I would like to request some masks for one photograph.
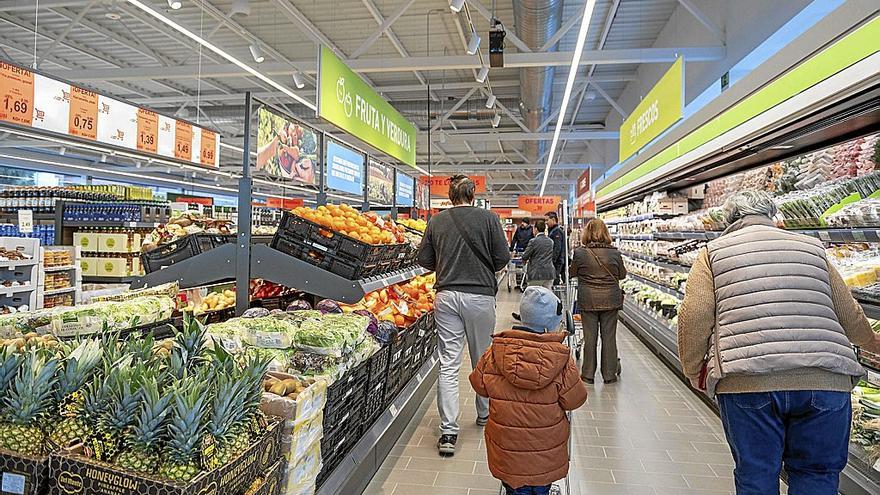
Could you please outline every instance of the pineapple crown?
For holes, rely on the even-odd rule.
[[[134,362],[147,363],[153,362],[154,358],[153,348],[156,340],[151,332],[141,338],[128,339],[125,344],[126,353],[132,356]]]
[[[19,353],[11,346],[0,348],[0,360],[2,360],[2,364],[0,364],[0,403],[6,397],[11,381],[15,378],[21,364],[23,356]]]
[[[185,314],[182,331],[178,332],[175,337],[175,343],[172,350],[171,361],[171,370],[178,379],[182,378],[185,374],[186,370],[193,370],[203,363],[203,352],[206,342],[206,327],[200,321],[195,318]]]
[[[147,367],[142,362],[130,367],[123,368],[116,379],[111,380],[108,384],[110,388],[107,407],[100,421],[101,425],[111,430],[120,431],[133,423],[140,401],[140,393],[143,386],[144,380],[155,377],[157,372]]]
[[[169,406],[173,396],[170,392],[160,394],[160,382],[158,376],[146,376],[143,381],[139,395],[140,403],[128,440],[132,444],[147,449],[154,449],[161,439],[167,426],[166,419],[170,411]]]
[[[206,429],[205,413],[208,397],[207,390],[210,382],[206,374],[201,373],[196,375],[186,377],[178,382],[172,392],[174,398],[171,407],[171,417],[168,426],[168,436],[167,449],[170,457],[175,461],[185,463],[191,462],[196,456]]]
[[[81,342],[67,354],[62,363],[55,394],[56,398],[59,402],[69,395],[79,390],[84,384],[94,369],[101,363],[103,355],[100,342],[96,340],[86,340]]]
[[[235,425],[241,421],[248,397],[247,383],[225,370],[214,373],[214,391],[212,398],[208,431],[217,439],[221,441],[225,440]]]
[[[45,353],[37,350],[31,350],[24,358],[12,384],[10,391],[4,401],[7,420],[16,424],[28,425],[32,423],[45,413],[51,402],[52,389],[56,381],[55,375],[58,365],[57,359],[49,359]]]
[[[103,373],[94,375],[93,379],[85,386],[83,396],[83,404],[82,411],[85,418],[92,421],[96,421],[103,416],[111,405],[114,392],[120,388],[123,380],[122,374],[130,365],[130,359],[122,359],[116,362],[110,363],[105,358],[103,366]]]
[[[242,382],[243,381],[246,392],[246,399],[243,411],[243,416],[242,420],[251,418],[256,415],[262,399],[263,389],[263,378],[267,372],[271,357],[263,354],[255,353],[246,353],[240,372]]]

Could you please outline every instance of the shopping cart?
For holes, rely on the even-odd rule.
[[[526,285],[526,262],[521,258],[522,254],[521,252],[513,252],[508,266],[507,275],[507,291],[511,293],[514,287],[523,292]]]

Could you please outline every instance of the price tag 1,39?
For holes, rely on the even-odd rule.
[[[33,210],[25,210],[23,209],[18,211],[18,225],[20,233],[33,233]]]

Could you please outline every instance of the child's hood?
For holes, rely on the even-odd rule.
[[[531,390],[536,390],[546,387],[562,372],[571,356],[569,348],[562,343],[566,336],[564,332],[559,332],[539,334],[520,330],[507,330],[493,336],[492,355],[497,368],[509,383],[519,388]]]

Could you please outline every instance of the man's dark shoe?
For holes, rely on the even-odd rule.
[[[512,318],[517,321],[521,321],[521,318],[519,313],[513,312],[512,314]]]
[[[581,380],[588,384],[594,384],[594,378],[590,378],[584,377],[582,375]]]
[[[476,420],[476,425],[480,427],[481,427],[485,426],[488,422],[488,417],[483,418],[479,417]]]
[[[447,456],[451,456],[455,454],[455,447],[457,440],[457,435],[447,434],[443,434],[440,438],[438,444],[438,451],[440,455]]]

